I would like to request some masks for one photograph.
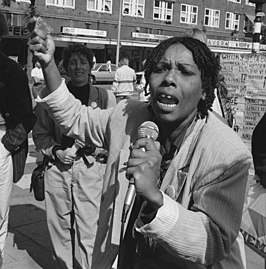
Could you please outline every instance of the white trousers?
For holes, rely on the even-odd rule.
[[[8,225],[9,204],[10,200],[13,180],[12,181],[13,175],[13,167],[11,153],[5,149],[4,145],[1,142],[2,137],[5,133],[6,129],[4,125],[0,125],[0,264],[0,269],[2,268],[5,243],[7,235]]]

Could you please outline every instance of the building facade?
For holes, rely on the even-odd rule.
[[[195,27],[206,31],[210,48],[217,53],[222,52],[251,52],[253,27],[255,16],[255,5],[246,0],[167,0],[162,1],[154,0],[35,0],[36,9],[40,15],[53,29],[52,34],[56,44],[56,62],[60,61],[63,48],[75,42],[82,42],[92,49],[98,62],[105,62],[110,59],[112,63],[116,63],[117,41],[119,39],[119,50],[126,50],[130,56],[130,65],[137,71],[142,70],[142,62],[156,45],[165,38],[173,36],[181,36],[187,29]],[[4,39],[1,45],[6,54],[15,58],[22,66],[26,65],[28,57],[27,41],[29,32],[24,28],[26,15],[30,12],[30,0],[10,0],[10,7],[0,7],[1,11],[5,13],[9,26],[9,36]]]

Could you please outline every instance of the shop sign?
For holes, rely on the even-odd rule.
[[[162,40],[173,37],[174,36],[170,36],[155,34],[142,33],[136,32],[132,32],[132,37],[134,38],[149,39],[158,40]]]
[[[252,50],[252,43],[250,42],[232,41],[208,39],[208,43],[207,41],[208,46],[215,47],[223,47],[237,49],[243,49]],[[260,50],[266,50],[266,45],[264,44],[260,44]]]
[[[107,32],[102,30],[85,29],[81,28],[63,27],[61,27],[61,32],[64,34],[79,36],[92,36],[101,37],[105,37],[107,36]]]

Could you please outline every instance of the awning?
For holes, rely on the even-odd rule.
[[[85,37],[73,36],[67,35],[53,34],[53,38],[55,42],[56,46],[62,47],[66,47],[70,44],[68,43],[80,43],[87,44],[88,47],[92,49],[104,49],[105,45],[116,45],[116,42],[117,41],[106,38],[101,38]]]
[[[76,36],[62,35],[53,35],[53,38],[57,46],[63,47],[67,46],[69,42],[74,43],[87,43],[89,48],[98,49],[103,49],[105,45],[115,45],[116,47],[117,41],[114,39],[101,38],[83,37]],[[153,48],[159,44],[159,42],[150,42],[131,40],[121,40],[120,42],[122,46],[144,47],[149,47]]]
[[[124,46],[142,47],[151,47],[151,48],[155,47],[160,43],[158,42],[148,42],[138,41],[140,42],[136,41],[131,41],[131,40],[129,41],[121,41],[121,45]]]
[[[246,14],[248,13],[245,14],[248,19],[254,24],[255,16],[256,15]],[[262,22],[262,26],[266,26],[264,22]]]
[[[217,53],[232,53],[236,54],[234,53],[245,54],[250,54],[251,52],[251,50],[247,50],[233,49],[212,47],[210,47],[210,50]]]

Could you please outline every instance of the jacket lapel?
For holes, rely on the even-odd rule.
[[[188,129],[183,142],[178,153],[174,157],[166,173],[161,186],[161,190],[168,194],[169,194],[170,189],[172,194],[171,197],[176,200],[180,200],[180,195],[184,195],[185,191],[187,198],[189,195],[192,176],[189,172],[190,165],[194,150],[202,129],[205,123],[205,119],[202,120],[198,120],[192,127]],[[173,195],[173,187],[175,192]]]

